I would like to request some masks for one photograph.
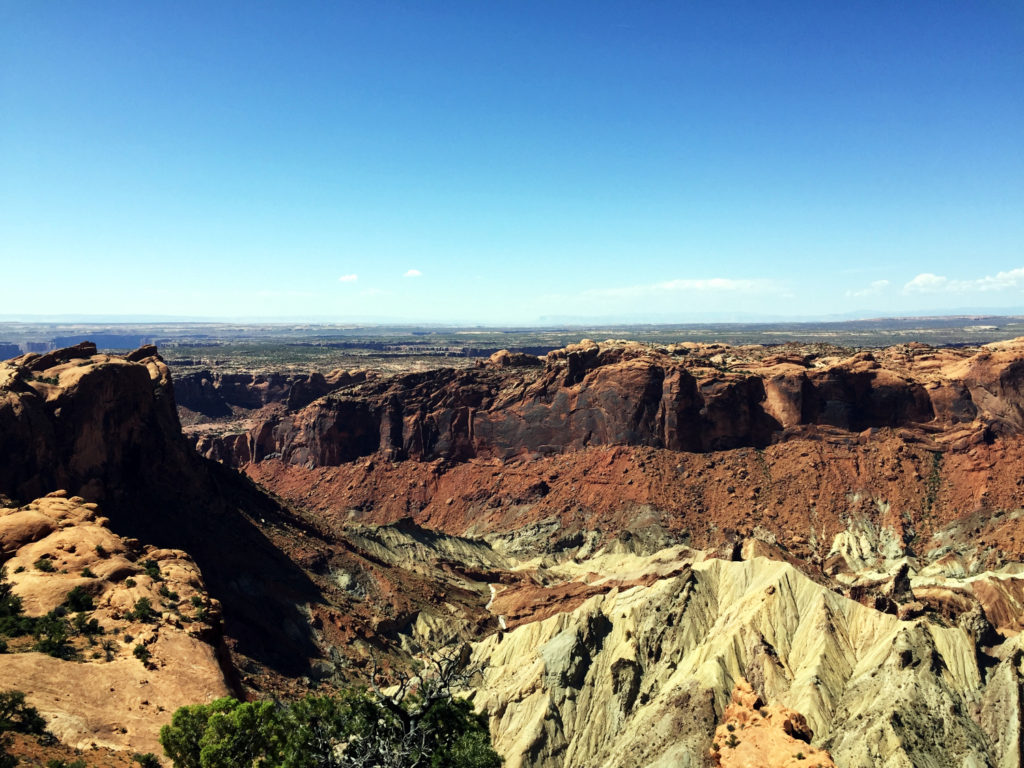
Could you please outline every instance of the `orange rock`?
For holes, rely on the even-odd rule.
[[[723,714],[722,722],[716,730],[710,754],[712,764],[724,768],[836,768],[828,752],[809,746],[813,735],[802,714],[779,706],[765,706],[746,680],[740,677],[735,684],[730,703]]]

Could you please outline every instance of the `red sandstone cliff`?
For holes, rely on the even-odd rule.
[[[1024,342],[1008,342],[969,352],[914,345],[847,357],[783,354],[764,348],[679,345],[657,349],[637,344],[584,342],[549,354],[542,368],[493,363],[470,370],[441,370],[349,384],[301,409],[269,417],[241,436],[201,437],[197,445],[201,453],[238,465],[273,457],[298,466],[332,466],[377,453],[393,458],[460,460],[563,452],[595,445],[631,445],[699,452],[748,447],[761,448],[818,427],[854,434],[877,428],[909,428],[922,441],[990,440],[993,434],[1020,434],[1024,429]]]

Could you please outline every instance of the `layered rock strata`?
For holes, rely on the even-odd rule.
[[[272,417],[253,427],[231,452],[201,441],[199,449],[240,464],[274,455],[297,465],[332,466],[375,453],[400,458],[456,460],[565,452],[596,445],[637,445],[680,451],[703,452],[749,447],[761,448],[817,428],[851,434],[883,428],[908,430],[914,440],[937,448],[989,440],[996,434],[1021,434],[1024,424],[1021,382],[1024,378],[1023,343],[1005,342],[966,352],[915,345],[844,356],[690,344],[657,348],[633,343],[587,341],[548,354],[543,366],[510,365],[502,358],[470,370],[440,370],[346,385],[303,409]]]
[[[788,750],[769,765],[831,765],[826,750],[836,766],[1020,766],[1018,736],[996,721],[1019,719],[1022,653],[1016,638],[983,653],[970,626],[946,624],[925,616],[906,621],[843,597],[788,564],[763,558],[733,562],[691,556],[680,559],[680,574],[594,596],[572,610],[493,635],[475,646],[475,657],[486,665],[476,702],[490,717],[497,744],[510,768],[701,766],[716,751],[722,765],[756,765],[740,758],[757,743]],[[731,690],[745,678],[769,709],[748,714],[741,729]],[[659,556],[631,564],[634,571],[655,566]],[[789,721],[789,741],[769,732]]]

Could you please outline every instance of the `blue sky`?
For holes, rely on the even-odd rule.
[[[1024,6],[1016,0],[965,2],[241,2],[78,2],[7,0],[0,5],[0,314],[94,314],[534,324],[552,318],[677,321],[1024,309]]]

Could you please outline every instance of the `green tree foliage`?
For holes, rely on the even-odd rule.
[[[159,616],[153,608],[150,600],[145,597],[141,597],[136,602],[132,611],[127,614],[127,619],[150,623],[156,621]]]
[[[145,664],[147,664],[151,657],[151,653],[145,645],[139,642],[133,649],[133,655]]]
[[[158,563],[151,559],[147,559],[142,564],[145,571],[154,581],[162,581],[162,577],[160,571]]]
[[[200,743],[200,765],[204,768],[230,768],[234,766],[267,766],[278,765],[287,740],[285,730],[287,718],[277,711],[277,706],[268,700],[242,704],[226,712],[211,717]]]
[[[74,649],[69,643],[70,628],[68,622],[55,610],[36,620],[33,631],[37,641],[34,649],[55,657],[69,660],[75,658],[76,654]]]
[[[184,706],[175,713],[172,724],[161,729],[161,742],[176,768],[429,768],[500,768],[501,760],[491,746],[485,719],[473,713],[468,702],[457,700],[438,702],[410,730],[371,694],[349,691],[335,697],[308,697],[286,706],[268,701],[241,703],[231,699],[221,699],[209,705]]]
[[[79,612],[89,611],[94,609],[94,602],[92,596],[84,589],[81,586],[77,586],[67,593],[64,604],[69,610]]]
[[[34,621],[30,618],[23,615],[21,598],[14,594],[11,583],[7,581],[6,570],[0,567],[0,635],[15,636],[23,635],[32,633]]]
[[[161,744],[177,768],[501,768],[501,759],[492,748],[485,718],[473,712],[470,703],[452,696],[452,686],[456,682],[458,657],[451,655],[435,668],[437,675],[408,677],[386,695],[376,688],[371,692],[347,690],[333,697],[310,696],[286,705],[267,701],[242,703],[226,697],[207,705],[183,707],[174,714],[171,724],[160,731]]]
[[[160,740],[166,754],[173,762],[176,768],[201,768],[200,758],[201,748],[200,743],[206,731],[210,718],[218,714],[229,712],[239,706],[239,702],[230,698],[221,698],[207,705],[194,705],[181,707],[173,714],[171,725],[162,727],[160,734]]]
[[[25,704],[25,693],[15,690],[0,692],[0,732],[11,731],[21,733],[41,735],[45,730],[45,722],[36,709]]]
[[[34,708],[25,704],[25,694],[15,690],[0,692],[0,768],[12,768],[18,764],[17,758],[9,754],[8,750],[9,742],[8,732],[14,732],[39,735],[43,734],[45,730],[45,722]]]

